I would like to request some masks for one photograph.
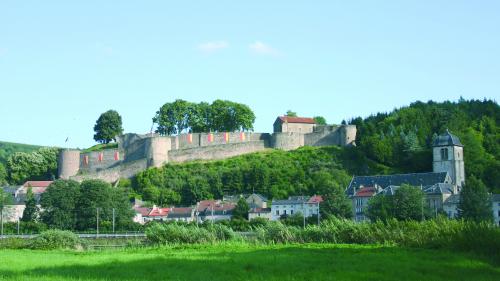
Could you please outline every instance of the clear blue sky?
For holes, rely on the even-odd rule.
[[[227,99],[248,104],[256,113],[255,131],[271,132],[275,117],[291,109],[304,116],[323,115],[331,124],[356,116],[364,116],[406,105],[415,100],[456,100],[460,97],[500,99],[500,1],[269,1],[78,1],[35,1],[1,0],[0,5],[0,140],[34,144],[64,146],[67,135],[70,147],[85,147],[93,145],[93,126],[100,113],[113,108],[122,114],[125,132],[145,133],[149,131],[154,113],[164,103],[180,98],[194,102]]]

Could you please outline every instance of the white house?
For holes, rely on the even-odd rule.
[[[307,196],[294,196],[284,200],[273,200],[271,208],[271,216],[272,220],[278,220],[282,217],[293,215],[299,213],[307,217],[315,216],[319,214],[319,205],[322,201],[322,198],[319,196],[315,196],[311,197]]]

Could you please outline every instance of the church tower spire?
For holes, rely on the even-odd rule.
[[[465,178],[463,154],[463,146],[458,137],[454,135],[447,129],[445,133],[436,138],[433,143],[433,172],[448,172],[453,184],[457,187],[457,193],[465,182]]]

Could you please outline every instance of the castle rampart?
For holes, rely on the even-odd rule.
[[[118,148],[85,153],[75,150],[66,150],[61,152],[59,159],[59,177],[80,180],[91,178],[98,178],[112,182],[124,177],[128,178],[149,167],[159,167],[167,162],[175,163],[198,160],[216,160],[264,150],[270,148],[286,150],[292,150],[306,145],[313,146],[337,145],[341,146],[352,145],[356,135],[356,127],[348,125],[330,125],[326,126],[315,126],[311,133],[289,132],[276,132],[272,134],[264,133],[238,132],[202,133],[184,134],[173,136],[161,136],[157,134],[140,135],[136,134],[126,134],[118,137]]]

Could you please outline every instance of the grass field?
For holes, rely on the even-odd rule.
[[[465,255],[441,251],[408,249],[389,247],[339,245],[305,245],[271,246],[223,245],[185,246],[177,248],[149,248],[93,252],[10,250],[0,250],[0,280],[166,280],[500,280],[500,268],[487,262]]]

